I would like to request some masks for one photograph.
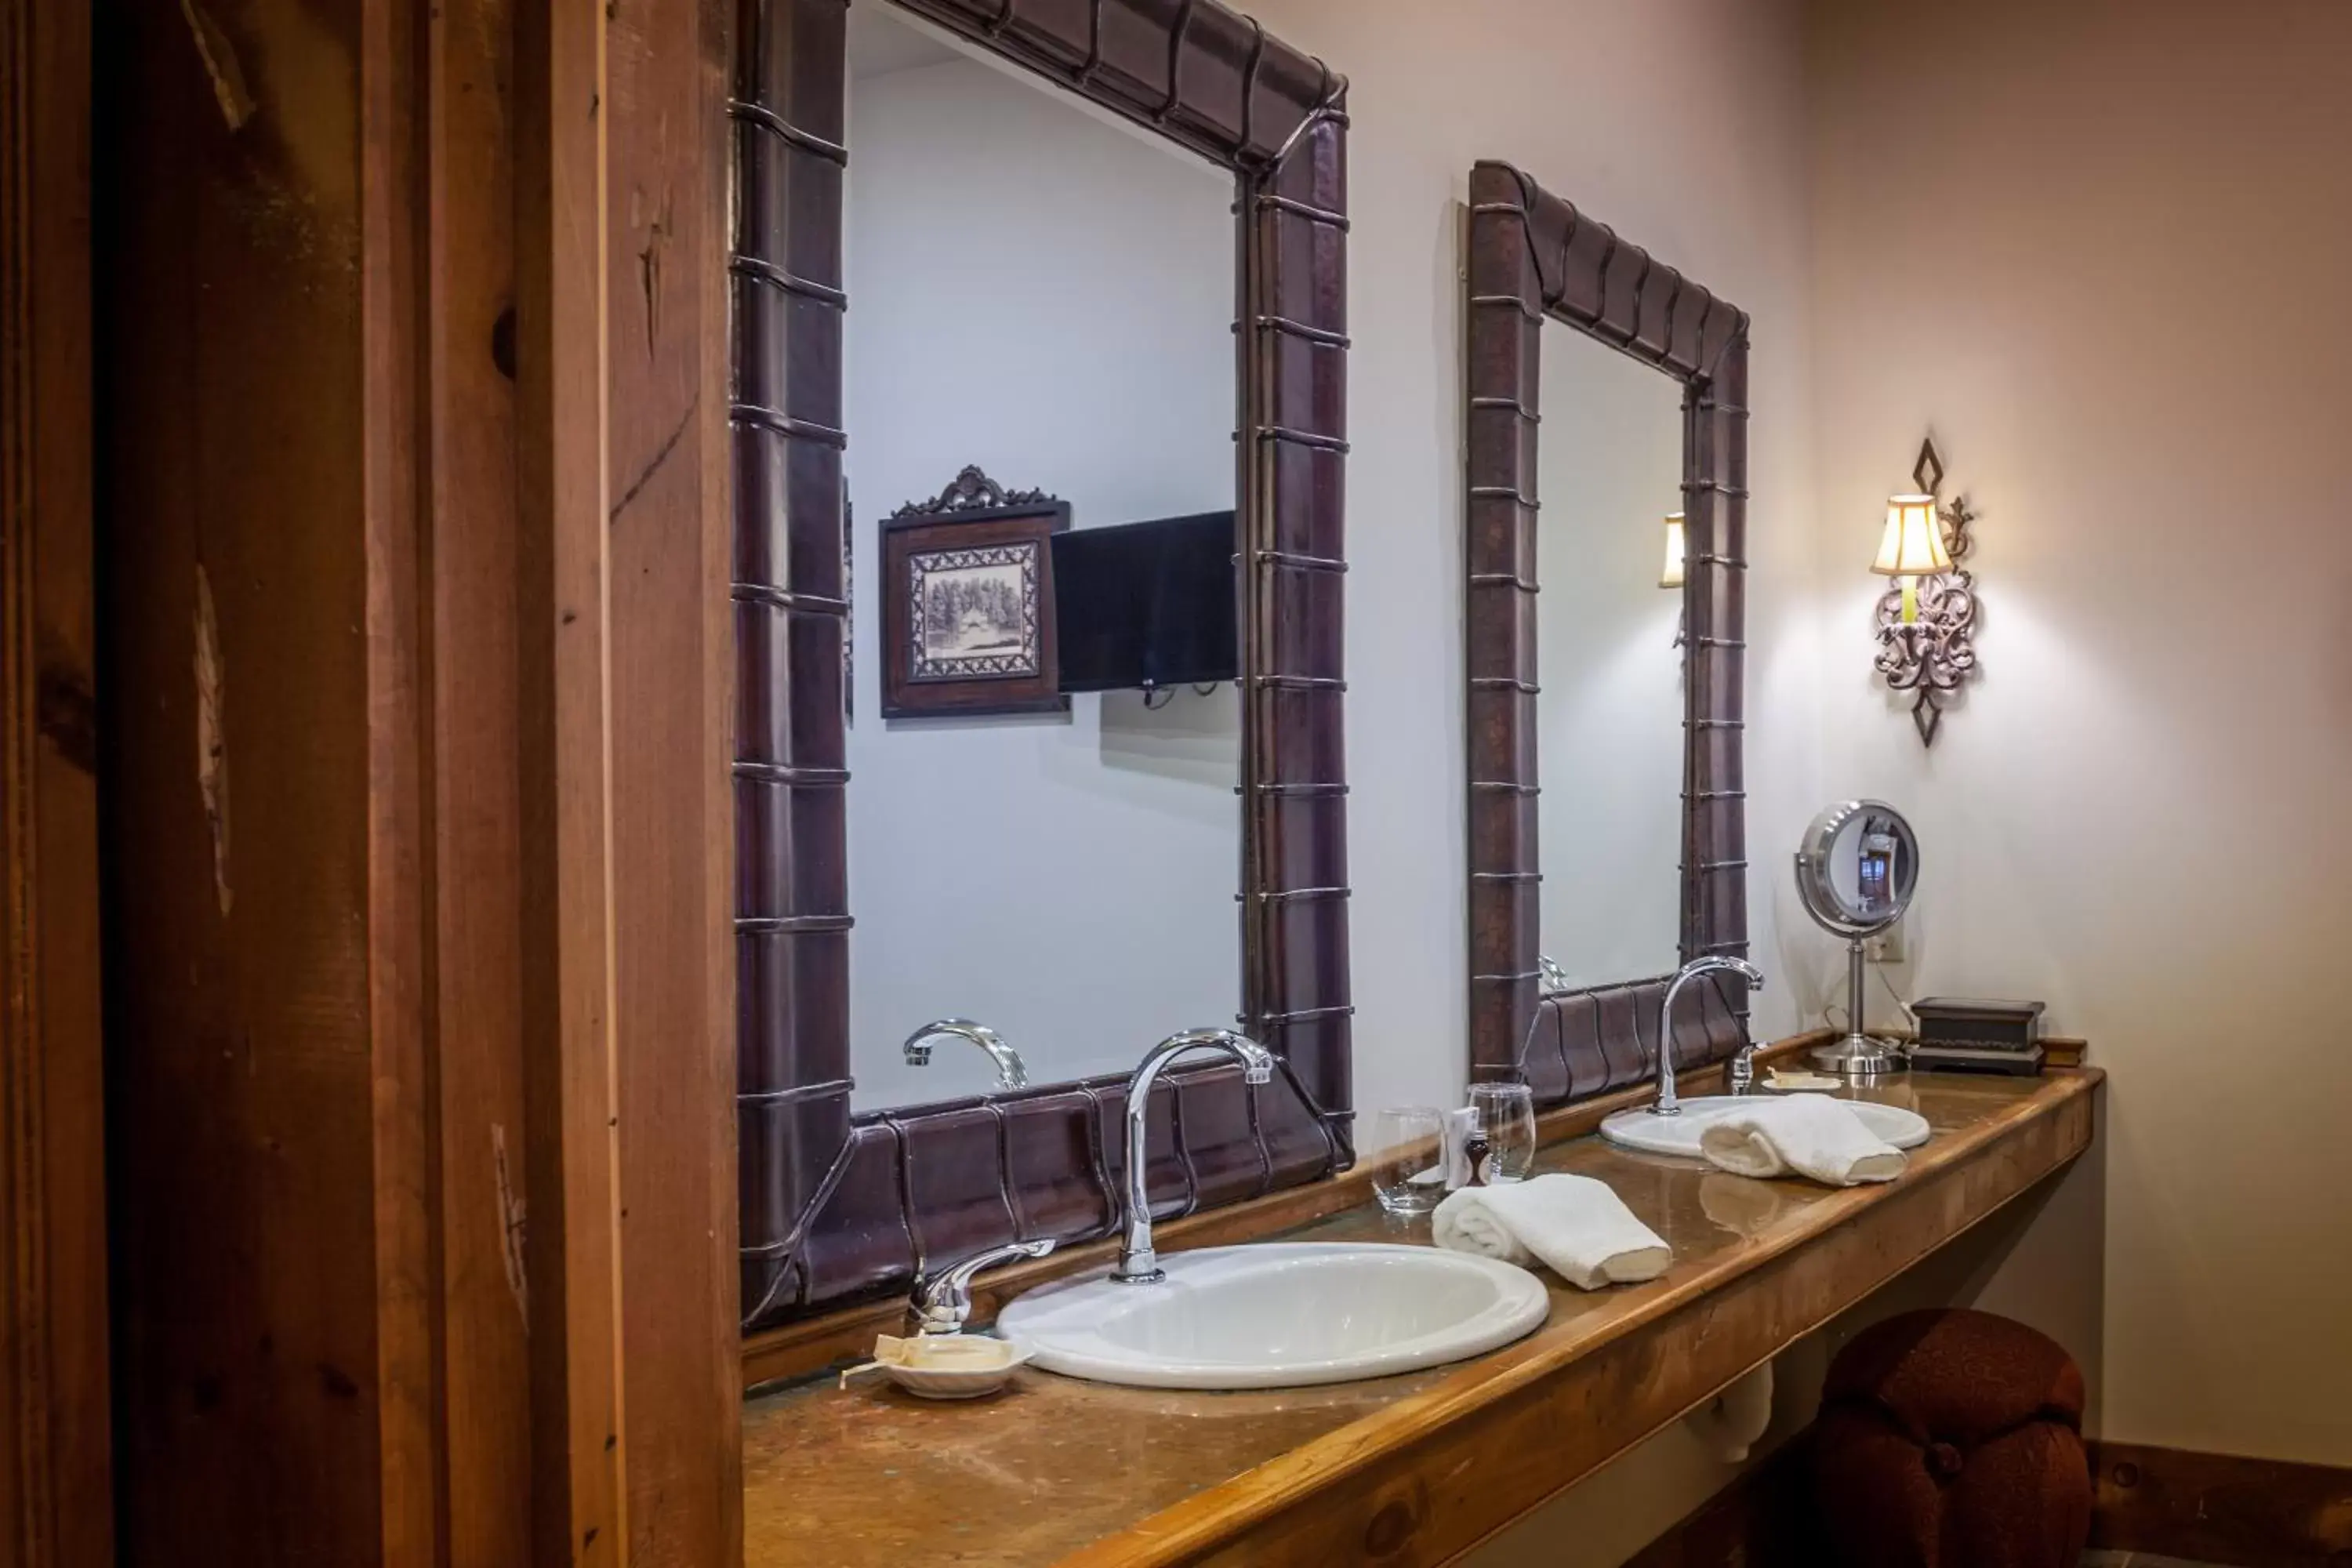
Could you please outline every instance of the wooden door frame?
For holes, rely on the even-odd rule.
[[[730,600],[726,105],[735,12],[722,0],[620,0],[604,5],[517,0],[515,196],[521,743],[524,1074],[529,1144],[535,1560],[543,1563],[729,1563],[741,1559],[740,1337],[736,1308],[735,1031],[730,751],[734,646]]]
[[[97,744],[93,651],[89,296],[89,16],[87,7],[0,0],[0,1563],[11,1568],[76,1568],[112,1558],[97,890]]]
[[[373,1366],[332,1369],[343,1397],[373,1399],[373,1474],[339,1477],[331,1525],[385,1568],[499,1563],[716,1564],[740,1560],[733,1080],[724,153],[732,6],[724,0],[361,0],[351,38],[353,100],[313,100],[303,125],[274,121],[268,78],[215,77],[231,128],[296,139],[357,148],[357,293],[363,428],[355,505],[309,521],[357,540],[364,569],[365,928]],[[89,267],[91,44],[87,7],[0,0],[0,103],[11,139],[0,190],[6,419],[0,421],[0,616],[8,657],[0,788],[0,1568],[69,1568],[112,1560],[100,998]],[[284,19],[232,6],[208,15],[195,49],[268,58]],[[119,19],[126,29],[195,26],[170,4]]]

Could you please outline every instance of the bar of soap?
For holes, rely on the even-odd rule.
[[[1801,1069],[1792,1071],[1775,1068],[1768,1070],[1766,1087],[1776,1091],[1811,1090],[1835,1090],[1842,1087],[1842,1081],[1836,1077]]]
[[[993,1371],[1010,1366],[1014,1361],[1017,1347],[1004,1341],[976,1334],[952,1333],[906,1337],[877,1336],[874,1359],[885,1365],[916,1370],[968,1373]]]

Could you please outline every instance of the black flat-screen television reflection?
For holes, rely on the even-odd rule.
[[[1080,528],[1053,536],[1052,555],[1060,682],[1064,693],[1159,688],[1236,679],[1239,671],[1234,569],[1236,513],[1229,510],[1094,529]]]

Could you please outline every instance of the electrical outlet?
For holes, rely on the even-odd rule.
[[[1905,961],[1904,926],[1900,921],[1894,925],[1864,941],[1864,956],[1868,962],[1881,964],[1900,963]]]

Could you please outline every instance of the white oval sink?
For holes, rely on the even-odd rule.
[[[1544,1322],[1548,1310],[1547,1288],[1529,1271],[1495,1260],[1424,1247],[1302,1242],[1210,1248],[1160,1256],[1163,1281],[1131,1286],[1103,1277],[1045,1286],[1014,1300],[998,1315],[999,1331],[1029,1343],[1035,1367],[1095,1381],[1151,1387],[1241,1389],[1299,1386],[1399,1373],[1475,1356],[1522,1337]]]
[[[1660,1118],[1643,1107],[1615,1112],[1601,1122],[1601,1132],[1611,1142],[1646,1152],[1701,1159],[1700,1138],[1708,1122],[1738,1110],[1752,1108],[1761,1097],[1715,1096],[1684,1100],[1682,1115]],[[1844,1100],[1875,1136],[1895,1148],[1906,1150],[1926,1143],[1931,1134],[1928,1123],[1916,1113],[1901,1108],[1861,1100]]]

